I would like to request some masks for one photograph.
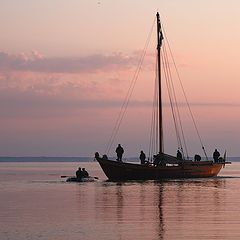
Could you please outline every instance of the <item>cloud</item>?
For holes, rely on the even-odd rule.
[[[38,94],[35,92],[31,92],[30,89],[27,91],[20,91],[16,89],[5,89],[5,91],[0,91],[0,117],[12,117],[16,118],[21,117],[25,117],[29,118],[36,117],[58,117],[60,116],[65,117],[73,114],[77,111],[99,109],[108,109],[113,108],[120,109],[122,103],[122,99],[109,100],[105,99],[98,99],[86,98],[85,96],[81,96],[78,98],[71,98],[71,96],[51,95],[42,94]],[[130,108],[135,107],[150,107],[151,103],[142,101],[132,101],[129,105]]]
[[[123,99],[116,98],[115,99],[90,98],[83,95],[79,96],[78,98],[67,95],[47,95],[44,91],[43,93],[39,92],[31,91],[30,88],[24,91],[19,91],[19,89],[13,88],[11,89],[0,90],[0,117],[15,117],[13,118],[22,117],[32,118],[39,117],[43,118],[54,117],[60,117],[72,116],[76,112],[84,110],[88,110],[92,112],[93,109],[97,110],[117,109],[121,108]],[[195,102],[190,104],[193,107],[229,107],[238,108],[240,104],[236,103],[213,103],[209,102],[201,103]],[[147,100],[135,100],[130,101],[128,108],[152,108],[152,102]],[[170,104],[164,101],[163,106],[169,109]],[[184,103],[180,103],[179,107],[185,108],[188,106]]]
[[[22,54],[13,55],[4,52],[0,52],[0,71],[25,71],[45,73],[93,73],[99,71],[105,71],[120,70],[129,69],[137,63],[138,56],[133,52],[132,56],[128,56],[121,53],[116,53],[109,55],[105,55],[97,54],[88,56],[74,57],[55,57],[47,58],[38,52],[34,50],[30,54],[20,53]]]

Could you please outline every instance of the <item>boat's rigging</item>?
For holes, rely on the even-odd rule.
[[[183,91],[184,98],[186,102],[186,104],[190,114],[194,127],[195,130],[203,151],[206,158],[208,161],[208,159],[203,142],[202,137],[201,137],[196,123],[195,118],[191,109],[190,103],[189,102],[184,88],[183,85],[178,69],[175,61],[174,56],[171,49],[169,39],[168,41],[167,35],[163,26],[163,31],[168,48],[171,58],[173,62],[174,67],[181,87],[182,93]]]
[[[159,15],[157,13],[157,19],[158,23],[157,34],[158,45],[157,50],[157,63],[155,69],[156,73],[155,84],[155,90],[153,104],[152,122],[150,134],[149,154],[148,157],[151,161],[154,153],[163,153],[164,144],[163,133],[162,109],[161,84],[162,79],[161,76],[161,70],[160,66],[162,65],[163,72],[165,77],[168,94],[173,118],[176,136],[178,145],[178,149],[182,152],[184,159],[184,155],[183,145],[184,143],[184,148],[188,159],[189,159],[188,154],[187,147],[185,139],[182,125],[178,106],[171,72],[169,64],[169,61],[165,45],[162,46],[163,35],[162,32]],[[162,49],[162,54],[159,53]]]
[[[157,62],[157,58],[156,56],[155,67],[155,81],[153,99],[152,110],[152,114],[150,132],[149,148],[148,153],[148,158],[151,162],[153,159],[153,155],[157,152],[159,144],[158,143],[158,134],[156,133],[160,132],[158,130],[158,79]]]
[[[166,82],[171,110],[173,118],[176,136],[178,144],[178,148],[182,153],[184,158],[185,152],[186,152],[187,159],[189,159],[188,151],[186,142],[184,134],[183,127],[180,115],[179,106],[178,108],[178,103],[174,86],[171,72],[169,64],[168,54],[167,53],[166,47],[164,44],[163,49],[162,59],[164,74]]]
[[[153,31],[155,25],[156,19],[154,18],[151,28],[149,32],[143,49],[142,54],[139,60],[136,71],[135,71],[128,90],[122,105],[116,121],[110,137],[105,151],[106,154],[109,154],[109,152],[112,147],[114,141],[119,130],[123,118],[125,114],[133,91],[140,72],[147,50]]]
[[[178,145],[178,149],[182,152],[184,159],[185,157],[185,151],[188,160],[189,159],[187,147],[182,124],[178,105],[175,91],[171,72],[169,64],[169,61],[165,45],[163,45],[163,52],[161,55],[162,68],[166,82],[171,110],[172,113],[175,130]],[[157,62],[156,58],[155,71],[155,82],[153,104],[152,118],[151,122],[150,137],[150,141],[148,155],[149,160],[152,160],[152,156],[158,152],[159,152],[158,135],[159,131],[158,118],[158,106],[159,102],[158,93],[158,88],[159,84],[158,77]],[[164,139],[162,139],[162,149],[164,149]]]
[[[189,159],[188,151],[186,141],[180,116],[179,108],[177,102],[171,71],[167,52],[169,52],[174,65],[175,70],[191,117],[195,129],[206,158],[207,158],[206,152],[194,118],[193,113],[190,107],[177,67],[175,61],[173,57],[172,51],[164,29],[162,29],[159,16],[157,13],[157,32],[158,44],[157,48],[158,52],[157,57],[157,62],[155,84],[155,88],[153,105],[152,122],[150,133],[149,154],[149,159],[152,159],[153,154],[158,152],[163,153],[163,129],[162,112],[161,75],[161,64],[163,68],[163,73],[165,78],[174,124],[177,141],[178,145],[178,149],[182,152],[184,159],[186,154],[187,159]],[[116,121],[105,151],[108,155],[110,151],[117,135],[124,116],[125,116],[126,111],[142,66],[143,62],[153,31],[156,20],[154,20],[149,33],[136,69],[127,92]],[[165,44],[162,45],[163,37],[164,32],[164,39],[166,39],[168,50]],[[162,47],[162,52],[160,56],[160,51],[161,47]]]

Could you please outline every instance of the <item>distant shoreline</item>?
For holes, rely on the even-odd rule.
[[[0,163],[3,162],[91,162],[95,159],[92,157],[48,157],[44,156],[34,157],[13,157],[3,156],[1,157],[0,158]],[[240,157],[228,157],[227,160],[228,161],[236,162],[240,162]],[[127,159],[134,162],[136,161],[140,161],[138,157],[129,157],[125,159]],[[209,159],[213,159],[211,158],[209,157]]]
[[[93,157],[52,157],[40,156],[38,157],[0,157],[0,162],[89,162],[93,161]]]

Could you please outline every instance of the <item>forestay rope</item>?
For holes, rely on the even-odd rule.
[[[126,112],[129,102],[131,97],[137,80],[143,63],[143,61],[147,51],[147,48],[149,44],[153,31],[156,20],[155,17],[152,25],[143,49],[142,54],[139,60],[137,68],[130,83],[130,85],[119,113],[113,129],[110,137],[105,151],[106,154],[109,154],[115,139],[117,135],[124,116]]]

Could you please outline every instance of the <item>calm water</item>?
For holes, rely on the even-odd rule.
[[[60,240],[73,240],[77,239],[86,240],[131,240],[192,239],[196,240],[201,239],[240,239],[240,163],[235,163],[225,168],[217,178],[207,179],[177,180],[158,182],[153,181],[116,183],[107,182],[104,175],[96,162],[86,163],[58,163],[0,163],[0,220],[0,240],[23,240],[29,239]],[[81,183],[66,183],[60,175],[73,175],[79,165],[87,169],[91,175],[100,177],[97,182]]]

